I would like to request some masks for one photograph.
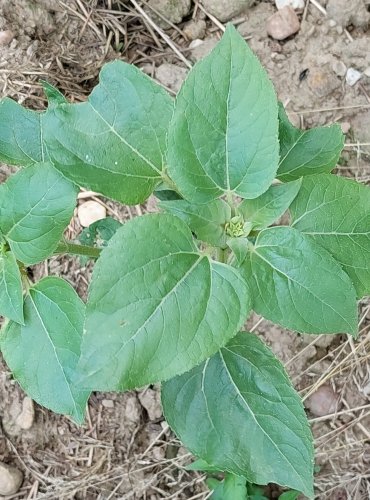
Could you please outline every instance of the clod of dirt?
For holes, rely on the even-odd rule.
[[[0,31],[0,46],[9,45],[13,39],[14,37],[14,33],[10,30],[6,30],[4,31]]]
[[[340,80],[335,76],[328,65],[322,65],[310,68],[310,70],[307,79],[307,83],[310,90],[317,96],[323,98],[328,96],[332,94],[335,90],[339,88],[341,84]]]
[[[296,13],[292,7],[286,6],[271,16],[267,21],[267,25],[266,27],[268,35],[277,40],[283,40],[293,35],[299,31],[300,27],[300,22],[298,17]]]
[[[222,22],[226,22],[230,20],[234,17],[239,15],[253,4],[255,0],[203,0],[203,4],[205,8],[209,13],[213,15]]]
[[[6,496],[16,494],[20,488],[23,481],[23,475],[21,471],[16,468],[0,462],[0,495]]]
[[[156,390],[149,388],[138,394],[138,397],[141,404],[147,412],[150,420],[156,420],[162,416],[162,409],[160,401],[160,392]]]
[[[25,397],[22,404],[22,411],[15,420],[15,424],[20,428],[24,430],[29,430],[32,426],[34,422],[35,415],[34,404],[32,399],[28,397]]]
[[[90,200],[83,203],[78,207],[77,212],[78,218],[82,227],[88,227],[95,222],[102,219],[106,218],[106,208],[99,203],[92,200]]]
[[[193,62],[197,62],[207,56],[216,45],[219,40],[215,37],[210,37],[204,41],[200,40],[195,40],[190,44],[189,48],[191,48],[190,58]]]
[[[168,63],[164,63],[156,69],[155,74],[157,80],[165,86],[177,93],[179,91],[182,84],[185,79],[187,74],[187,70],[176,65]]]
[[[320,387],[309,397],[305,403],[305,406],[310,410],[313,415],[318,417],[323,416],[329,415],[336,412],[338,410],[339,396],[334,391],[330,385],[323,385]]]
[[[352,25],[358,28],[366,29],[369,23],[370,15],[366,8],[365,0],[329,0],[326,8],[328,17],[336,21],[341,26],[345,28],[350,25]]]
[[[206,23],[204,20],[200,19],[198,20],[194,20],[189,22],[184,26],[183,31],[186,36],[189,40],[201,39],[204,37],[206,29]]]
[[[151,16],[159,26],[165,29],[171,26],[163,19],[159,16],[155,14],[155,10],[156,11],[169,21],[174,24],[180,23],[184,17],[188,15],[190,11],[191,7],[191,0],[149,0],[148,5]],[[154,10],[150,9],[151,6]]]
[[[337,60],[335,60],[332,65],[332,68],[335,74],[340,77],[344,77],[345,76],[347,72],[347,68],[343,61]]]
[[[125,419],[130,422],[136,424],[140,421],[141,409],[140,405],[135,394],[128,394],[130,393],[126,394],[125,415]]]
[[[348,68],[346,75],[346,82],[349,86],[353,86],[361,79],[362,75],[362,73],[357,70],[353,68]]]
[[[304,9],[305,5],[305,1],[303,0],[275,0],[276,7],[280,10],[286,6],[289,6],[296,10],[299,10]]]
[[[102,406],[109,409],[113,409],[114,407],[114,401],[110,399],[103,399],[102,402]]]

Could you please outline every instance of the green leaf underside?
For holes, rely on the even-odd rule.
[[[235,256],[237,262],[240,266],[243,263],[246,258],[248,254],[249,245],[249,241],[248,238],[240,237],[238,238],[231,238],[227,240],[227,243],[229,247],[233,252]]]
[[[75,383],[77,361],[79,357],[84,315],[84,304],[70,285],[61,279],[54,277],[46,277],[30,289],[24,303],[25,323],[24,327],[11,321],[2,333],[1,340],[1,348],[5,361],[23,389],[37,402],[55,412],[71,416],[77,423],[82,423],[88,396],[88,392],[80,390]]]
[[[61,104],[48,115],[45,126],[45,136],[48,152],[56,168],[76,184],[94,190],[123,203],[136,204],[144,201],[152,192],[160,180],[164,165],[166,134],[173,107],[172,98],[159,86],[134,66],[118,61],[105,65],[100,73],[100,83],[92,92],[87,102],[76,104]]]
[[[10,177],[5,183],[0,186],[0,227],[3,234],[9,243],[12,251],[17,259],[28,265],[34,264],[50,256],[55,249],[72,217],[76,202],[77,189],[74,185],[64,178],[48,163],[35,164]]]
[[[122,225],[120,222],[113,218],[107,217],[108,218],[101,219],[95,222],[88,227],[83,229],[81,233],[78,238],[81,244],[84,245],[93,246],[98,248],[102,248],[106,246],[115,233]]]
[[[171,427],[189,450],[197,456],[225,471],[244,476],[250,482],[260,484],[273,482],[300,490],[308,496],[312,495],[313,454],[312,437],[301,401],[291,384],[281,364],[270,351],[256,336],[242,332],[232,339],[229,343],[210,359],[186,373],[162,384],[162,403],[165,417]]]
[[[327,173],[334,169],[336,165],[344,145],[344,137],[340,125],[336,124],[329,126],[315,128],[308,130],[302,130],[293,126],[290,122],[282,104],[279,104],[279,129],[280,151],[280,159],[277,177],[284,182],[294,180],[304,176],[322,173]]]
[[[248,495],[246,483],[245,478],[233,475],[234,474],[226,474],[224,481],[218,481],[215,479],[209,479],[207,483],[210,489],[214,490],[211,496],[211,500],[248,500]]]
[[[285,327],[301,332],[317,334],[324,333],[347,333],[357,336],[357,310],[355,290],[348,276],[342,269],[339,263],[324,249],[307,236],[290,227],[274,227],[262,231],[257,238],[254,248],[240,268],[251,289],[254,310],[266,318]]]
[[[44,157],[41,122],[43,113],[31,111],[23,107],[13,100],[8,98],[5,98],[0,101],[0,161],[7,164],[25,166],[38,162],[44,161]]]
[[[297,229],[311,238],[331,253],[342,266],[353,282],[359,298],[370,294],[370,188],[353,181],[328,174],[309,177],[304,180],[301,191],[291,208],[293,220],[292,225]]]
[[[11,252],[0,253],[0,315],[1,315],[19,323],[23,323],[23,300],[21,275],[16,260]]]
[[[204,255],[199,254],[193,242],[190,230],[180,219],[169,214],[152,214],[126,223],[115,235],[96,263],[90,287],[80,367],[83,375],[83,384],[94,390],[125,390],[164,380],[190,369],[214,353],[232,337],[245,319],[249,311],[249,292],[246,284],[235,269],[220,263],[212,262]]]
[[[192,204],[184,200],[178,200],[159,203],[159,207],[163,210],[176,216],[183,220],[197,236],[197,238],[214,246],[225,247],[227,237],[225,231],[225,223],[231,219],[231,207],[224,201],[219,199],[210,202],[205,205]]]
[[[256,230],[260,230],[265,228],[270,225],[282,216],[289,207],[298,193],[301,185],[301,179],[283,184],[272,185],[266,192],[256,199],[250,200],[244,200],[238,207],[238,212],[243,216],[245,220],[252,222],[252,228]]]
[[[210,54],[196,65],[190,72],[177,97],[174,114],[169,128],[168,145],[168,172],[182,194],[189,201],[203,203],[217,198],[225,192],[233,192],[245,198],[255,198],[267,190],[275,176],[278,164],[278,135],[277,100],[273,87],[259,61],[233,26],[229,25],[222,39]]]

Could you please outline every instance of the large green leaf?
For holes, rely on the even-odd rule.
[[[14,254],[17,259],[28,265],[34,264],[48,257],[55,249],[61,237],[73,214],[76,202],[77,189],[71,182],[65,179],[48,163],[40,163],[31,166],[10,177],[5,183],[0,186],[0,228],[5,238],[9,243]]]
[[[244,198],[255,198],[267,190],[275,176],[278,165],[278,137],[277,100],[273,87],[259,61],[233,26],[229,24],[222,39],[210,54],[193,68],[183,85],[176,100],[174,115],[169,128],[168,145],[168,172],[182,194],[189,201],[203,203],[217,198],[225,192],[233,192]]]
[[[356,182],[329,174],[308,177],[304,179],[301,191],[291,208],[293,219],[292,225],[301,232],[311,237],[330,252],[341,265],[352,280],[356,289],[358,297],[370,294],[370,189]]]
[[[257,198],[252,200],[244,200],[238,207],[238,212],[243,215],[244,219],[251,222],[253,229],[260,230],[265,228],[274,222],[283,215],[299,192],[301,184],[301,179],[283,184],[272,185],[267,191]]]
[[[225,230],[225,224],[231,219],[231,207],[224,201],[220,199],[208,203],[205,205],[193,204],[183,200],[166,201],[159,203],[159,207],[167,212],[177,216],[186,222],[199,239],[215,246],[226,247],[226,242],[227,236]]]
[[[11,252],[6,251],[4,252],[0,252],[0,315],[4,316],[18,323],[23,323],[23,302],[22,283],[20,271],[15,258]]]
[[[162,384],[162,402],[165,418],[187,448],[207,462],[233,474],[244,476],[250,483],[265,484],[272,482],[297,489],[312,497],[313,451],[312,438],[302,403],[290,382],[281,364],[264,344],[254,335],[241,332],[213,357],[186,373]]]
[[[171,97],[160,87],[136,67],[120,61],[115,61],[104,66],[100,74],[100,83],[92,92],[87,102],[76,104],[59,104],[45,118],[45,132],[44,137],[51,160],[57,169],[76,184],[95,190],[124,203],[135,204],[144,201],[152,192],[160,180],[165,163],[166,135],[169,121],[172,114],[173,102]]]
[[[41,122],[43,117],[43,113],[35,112],[24,108],[14,101],[8,98],[5,98],[0,101],[0,161],[8,164],[26,166],[38,162],[44,161],[45,158],[43,140],[43,135]]]
[[[236,269],[221,263],[213,262],[204,254],[199,254],[193,242],[190,230],[179,218],[169,214],[152,214],[130,221],[118,230],[102,253],[96,264],[90,287],[80,367],[86,387],[95,390],[124,390],[167,379],[188,370],[214,353],[232,337],[245,319],[250,308],[248,288]]]
[[[335,124],[330,126],[319,127],[308,130],[302,130],[295,127],[291,124],[281,103],[279,106],[279,129],[280,151],[280,159],[277,177],[283,181],[290,181],[304,176],[321,173],[329,172],[335,168],[344,144],[344,136],[339,125]]]
[[[268,319],[285,327],[301,332],[317,334],[324,333],[347,333],[357,336],[357,316],[356,293],[349,277],[342,269],[339,263],[324,249],[308,237],[289,227],[275,227],[261,231],[254,245],[250,244],[250,252],[240,269],[250,285],[253,299],[253,306],[256,312]]]
[[[2,333],[0,345],[5,360],[21,387],[38,403],[58,413],[69,415],[78,423],[83,421],[88,392],[80,390],[76,384],[76,367],[79,357],[84,315],[84,305],[71,286],[60,278],[52,277],[46,277],[30,289],[24,303],[25,325],[10,322]]]

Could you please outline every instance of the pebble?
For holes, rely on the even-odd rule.
[[[22,410],[16,419],[15,422],[17,426],[24,430],[29,430],[32,426],[34,422],[35,415],[34,404],[32,399],[28,397],[25,397],[22,404]]]
[[[347,72],[347,68],[345,64],[341,61],[337,60],[333,62],[332,67],[333,70],[335,74],[341,77],[343,77],[345,76]]]
[[[110,399],[103,399],[102,401],[102,405],[103,407],[111,409],[114,408],[114,401]]]
[[[193,41],[189,46],[190,50],[191,48],[190,59],[194,62],[199,61],[209,54],[218,43],[218,39],[214,36],[203,41],[198,39]]]
[[[293,35],[298,32],[300,28],[300,24],[299,19],[295,11],[290,6],[286,6],[271,16],[267,21],[267,25],[266,27],[268,35],[277,40],[283,40]]]
[[[155,75],[158,81],[167,87],[173,90],[177,93],[180,89],[184,80],[185,80],[188,71],[186,69],[173,64],[165,63],[156,68]]]
[[[364,71],[364,75],[368,77],[370,77],[370,67],[366,68]]]
[[[351,127],[351,124],[348,122],[342,122],[340,125],[343,133],[346,134],[350,131]]]
[[[23,481],[23,474],[20,470],[16,468],[0,462],[0,495],[4,496],[8,496],[16,494],[19,490]]]
[[[93,200],[89,200],[79,205],[77,211],[78,218],[80,223],[82,227],[88,227],[95,222],[102,219],[106,218],[106,208],[99,203]]]
[[[191,7],[191,0],[149,0],[148,5],[150,8],[150,6],[157,11],[165,18],[173,24],[177,24],[181,22],[183,18],[189,14]],[[147,10],[149,14],[161,28],[166,29],[171,27],[165,20],[158,16],[149,8]]]
[[[299,10],[304,9],[305,5],[305,1],[303,0],[275,0],[276,7],[280,10],[286,6],[289,6],[296,10]]]
[[[14,37],[14,33],[10,30],[6,30],[4,31],[0,31],[0,46],[9,45],[12,41]]]
[[[204,20],[200,19],[198,20],[191,21],[187,23],[186,23],[183,29],[183,31],[186,36],[189,40],[201,39],[204,37],[206,29],[206,23]]]
[[[162,416],[162,409],[160,401],[160,392],[149,388],[138,394],[138,397],[141,404],[147,412],[150,420],[156,420]]]
[[[353,68],[348,68],[346,75],[346,82],[349,86],[353,86],[361,79],[362,75],[362,73],[357,70]]]
[[[339,396],[334,391],[330,385],[326,384],[318,388],[306,401],[305,405],[311,412],[315,416],[319,417],[329,415],[336,412],[338,409]]]

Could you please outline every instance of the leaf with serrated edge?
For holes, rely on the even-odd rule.
[[[290,227],[274,227],[261,231],[254,245],[250,245],[250,251],[241,268],[242,274],[249,283],[253,299],[253,308],[259,314],[276,323],[299,332],[316,334],[327,333],[347,333],[357,336],[357,314],[356,293],[349,277],[342,269],[339,263],[324,249],[307,236]]]
[[[227,265],[211,261],[205,254],[199,254],[193,242],[190,230],[182,220],[170,214],[152,214],[130,221],[118,230],[102,253],[95,266],[90,287],[80,367],[84,386],[94,390],[125,390],[164,380],[190,369],[214,353],[232,337],[245,319],[250,309],[248,287],[237,270]]]
[[[353,282],[359,298],[370,294],[370,188],[351,180],[342,178],[330,174],[324,175],[311,176],[304,179],[301,191],[291,208],[293,220],[292,224],[296,229],[312,238],[319,244],[331,253],[342,266]]]
[[[10,165],[16,165],[25,166],[44,161],[45,157],[44,152],[41,121],[44,113],[37,112],[26,109],[10,98],[5,98],[0,101],[0,161]]]
[[[252,224],[252,229],[259,230],[263,229],[270,225],[282,216],[287,210],[298,193],[301,185],[301,179],[283,184],[272,185],[266,192],[256,199],[250,200],[244,200],[238,207],[238,211],[246,221],[250,221]]]
[[[185,199],[194,202],[203,203],[217,198],[225,192],[232,192],[244,198],[255,198],[268,189],[276,174],[278,163],[278,137],[277,100],[272,84],[257,58],[251,51],[241,36],[232,25],[228,26],[222,39],[208,56],[198,63],[190,72],[177,97],[174,114],[169,128],[168,141],[168,172]]]
[[[15,258],[11,252],[0,253],[0,315],[4,316],[18,323],[23,323],[23,302],[22,283],[20,271]]]
[[[4,237],[8,242],[16,258],[27,265],[34,264],[43,260],[51,255],[55,249],[71,219],[76,203],[77,189],[71,182],[67,180],[48,163],[35,164],[10,177],[5,183],[0,186],[0,227]]]
[[[293,126],[290,122],[282,104],[280,102],[279,107],[279,129],[280,151],[280,159],[277,177],[284,182],[294,180],[304,176],[326,172],[329,172],[334,169],[336,165],[344,145],[344,137],[340,125],[336,124],[329,126],[315,128],[307,130],[302,130]]]
[[[160,181],[165,162],[166,136],[169,121],[172,115],[173,101],[166,91],[149,78],[138,68],[120,61],[115,61],[104,66],[100,73],[100,83],[92,92],[87,102],[75,104],[61,104],[45,117],[45,129],[44,138],[49,156],[57,169],[68,178],[77,184],[96,191],[124,203],[135,204],[142,202],[149,196]]]
[[[83,422],[86,404],[89,393],[80,389],[76,384],[76,367],[79,357],[84,315],[84,304],[70,285],[62,279],[54,277],[46,277],[30,289],[24,305],[25,321],[25,326],[10,322],[2,333],[0,343],[2,353],[7,364],[21,386],[35,401],[55,412],[71,416],[78,424]]]
[[[264,344],[254,335],[241,332],[209,360],[186,373],[162,384],[162,405],[166,420],[187,448],[197,456],[224,471],[243,476],[251,483],[264,484],[272,482],[299,490],[310,497],[313,495],[313,445],[308,423],[300,398],[292,386],[281,364]]]
[[[208,203],[205,205],[193,204],[183,200],[168,201],[159,203],[159,208],[180,218],[189,225],[190,229],[195,233],[198,239],[206,242],[214,246],[226,247],[226,242],[227,236],[225,232],[225,223],[231,219],[231,207],[224,201],[219,199]]]

